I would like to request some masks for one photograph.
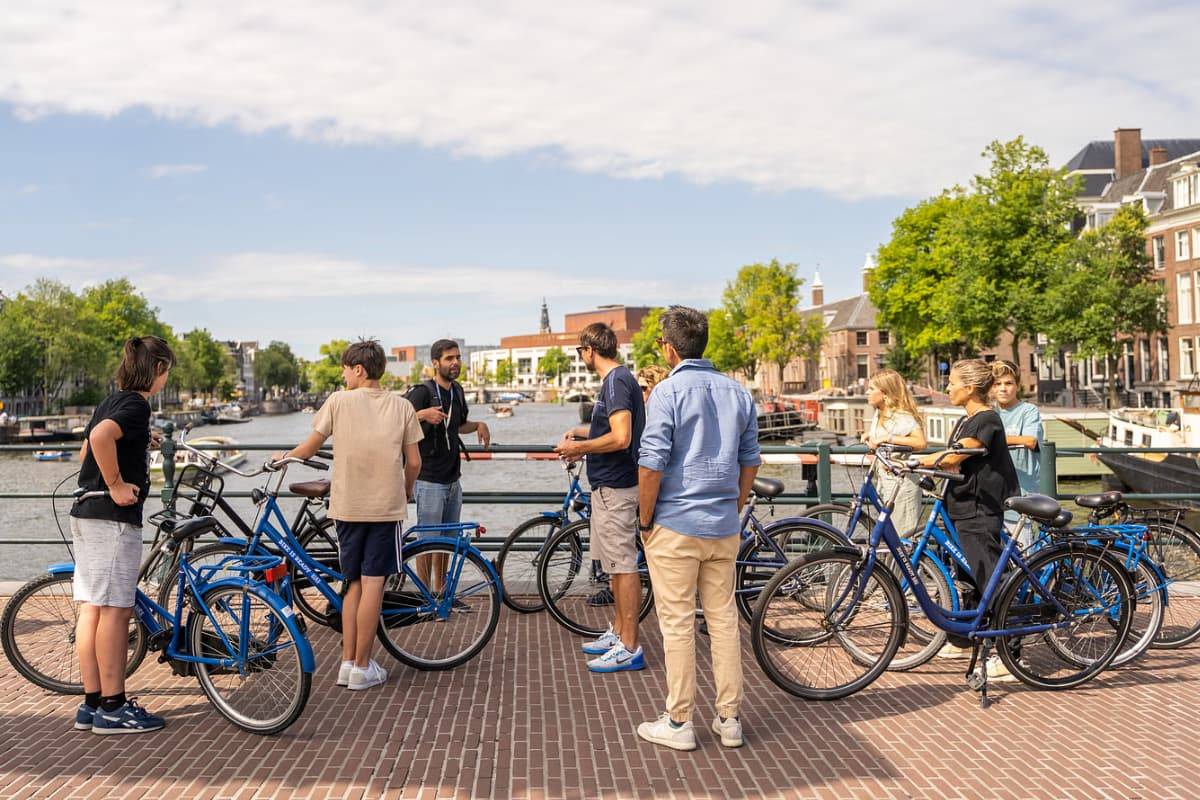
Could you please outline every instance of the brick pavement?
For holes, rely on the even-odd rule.
[[[704,728],[699,751],[680,754],[639,741],[633,730],[637,722],[656,716],[663,702],[661,643],[651,616],[646,645],[650,669],[641,673],[591,677],[578,652],[579,640],[563,631],[545,614],[522,616],[504,610],[496,637],[479,658],[454,672],[422,673],[391,663],[392,678],[384,689],[354,695],[334,686],[337,641],[327,630],[312,636],[320,663],[309,705],[300,721],[279,737],[265,738],[239,732],[211,709],[194,680],[174,677],[150,658],[129,685],[148,707],[169,717],[168,730],[152,736],[105,738],[70,730],[76,699],[47,694],[26,683],[0,659],[0,797],[391,798],[791,797],[1192,798],[1200,795],[1200,766],[1193,734],[1200,701],[1200,648],[1153,652],[1137,666],[1107,673],[1080,691],[1043,694],[1012,685],[996,687],[997,703],[986,712],[962,685],[958,662],[936,662],[910,674],[889,674],[855,697],[834,703],[807,703],[787,696],[763,678],[746,643],[746,748],[725,751]],[[700,645],[700,716],[708,718],[713,695],[706,646]]]

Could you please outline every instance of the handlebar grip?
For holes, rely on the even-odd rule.
[[[331,460],[334,458],[333,451],[329,449],[319,449],[316,454],[315,457],[323,459]]]
[[[312,459],[307,459],[302,462],[304,466],[314,469],[324,471],[329,470],[329,465],[323,462]]]
[[[966,476],[961,473],[955,472],[950,472],[938,470],[931,470],[925,474],[927,474],[934,478],[945,479],[954,482],[965,482]]]
[[[955,454],[970,455],[986,455],[988,451],[987,448],[976,448],[954,447],[952,449]]]

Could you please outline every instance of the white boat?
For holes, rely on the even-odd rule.
[[[513,416],[514,412],[514,404],[508,405],[492,405],[491,409],[494,415],[498,418],[509,418]]]
[[[70,460],[72,456],[71,452],[65,451],[35,450],[32,455],[35,461],[43,462],[56,461],[63,461]]]
[[[1099,441],[1100,447],[1113,448],[1144,447],[1159,448],[1200,446],[1200,392],[1181,392],[1181,406],[1174,408],[1121,408],[1109,413],[1107,429]],[[1200,482],[1200,461],[1195,453],[1140,453],[1102,452],[1096,455],[1128,489],[1141,493],[1192,493]]]
[[[236,466],[246,460],[247,455],[237,448],[238,442],[231,437],[223,436],[190,437],[187,443],[197,446],[214,446],[218,449],[203,448],[205,453],[217,456],[220,461],[231,466]],[[184,466],[191,464],[207,463],[202,461],[196,454],[188,450],[180,448],[176,450],[174,458],[175,464],[175,476],[177,477]],[[163,482],[163,459],[161,450],[155,450],[151,452],[150,475],[153,482]],[[227,471],[219,467],[215,470],[219,473]]]

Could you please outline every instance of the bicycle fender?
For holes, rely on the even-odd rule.
[[[315,658],[311,645],[306,635],[300,631],[293,608],[287,604],[276,594],[260,584],[252,583],[247,587],[244,578],[226,578],[206,584],[205,590],[228,586],[240,589],[246,588],[249,592],[273,608],[286,622],[293,640],[297,643],[303,670],[309,673],[315,672]],[[200,613],[193,610],[191,613]]]
[[[775,530],[782,526],[800,524],[807,526],[814,526],[835,535],[843,540],[848,541],[845,531],[843,531],[830,524],[818,519],[800,516],[802,517],[788,517],[776,519],[769,524],[764,526],[764,533],[769,536]]]
[[[247,540],[244,538],[229,536],[220,536],[222,537],[217,537],[216,542],[222,544],[227,544],[245,548],[247,544]]]
[[[539,518],[557,519],[561,516],[559,512],[554,512],[544,511],[539,513]]]
[[[489,559],[480,551],[471,544],[467,547],[474,552],[486,566],[490,577],[497,589],[501,600],[503,600],[503,585],[496,571],[493,559]],[[454,548],[458,546],[458,539],[449,537],[437,536],[433,537],[424,537],[402,549],[414,547],[426,542],[436,542]]]
[[[54,575],[74,574],[75,568],[75,564],[72,562],[65,562],[49,565],[46,569],[47,573]]]

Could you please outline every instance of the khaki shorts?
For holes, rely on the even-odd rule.
[[[142,527],[115,521],[70,517],[75,567],[73,582],[74,601],[100,606],[128,608],[135,606],[135,597],[142,554]]]
[[[592,557],[601,562],[601,568],[608,574],[631,574],[637,572],[637,531],[638,487],[624,488],[600,487],[591,493],[590,544]]]

